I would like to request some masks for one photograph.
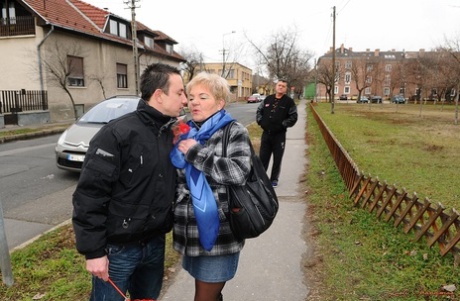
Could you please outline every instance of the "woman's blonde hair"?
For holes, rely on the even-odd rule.
[[[194,77],[190,80],[186,87],[186,91],[188,95],[192,88],[197,85],[202,85],[209,89],[213,97],[218,101],[222,100],[226,103],[228,98],[230,95],[230,91],[229,86],[227,80],[220,76],[219,75],[206,72],[200,72]]]

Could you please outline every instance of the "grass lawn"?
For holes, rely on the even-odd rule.
[[[451,254],[441,257],[436,247],[429,248],[424,240],[415,242],[411,233],[405,235],[401,229],[376,218],[375,214],[352,206],[352,200],[348,199],[348,191],[344,185],[314,120],[312,114],[307,113],[307,134],[309,163],[306,183],[308,211],[310,230],[306,235],[307,242],[315,246],[315,253],[305,261],[307,284],[311,290],[307,301],[321,300],[458,300],[459,271]],[[459,144],[459,127],[453,124],[453,107],[441,108],[440,106],[424,107],[420,116],[420,106],[408,105],[388,105],[336,104],[334,114],[330,113],[331,104],[319,104],[316,108],[328,126],[360,168],[391,183],[395,183],[435,199],[443,199],[443,203],[458,207],[458,179],[452,177],[458,165],[458,156],[455,144]]]

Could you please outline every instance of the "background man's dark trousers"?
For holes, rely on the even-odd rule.
[[[273,153],[273,162],[270,177],[271,182],[278,182],[281,168],[281,165],[285,147],[286,136],[286,132],[281,132],[273,134],[270,134],[266,131],[264,131],[261,138],[261,144],[260,149],[259,156],[264,167],[267,172],[271,156]]]

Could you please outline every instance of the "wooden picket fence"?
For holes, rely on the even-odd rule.
[[[377,218],[381,219],[387,222],[392,222],[395,227],[401,227],[406,234],[413,232],[417,242],[423,237],[430,248],[437,243],[441,256],[451,253],[454,258],[454,265],[458,265],[460,257],[460,248],[456,245],[460,239],[460,222],[458,212],[454,209],[446,210],[441,203],[434,204],[427,198],[420,200],[415,193],[410,195],[403,189],[399,189],[395,186],[383,183],[376,177],[366,176],[362,174],[352,159],[314,109],[314,105],[310,105],[310,110],[318,124],[321,133],[332,155],[343,180],[356,207],[360,207],[376,214]]]

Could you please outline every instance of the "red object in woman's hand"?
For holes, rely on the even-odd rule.
[[[177,123],[173,126],[172,130],[174,135],[174,139],[173,142],[175,145],[178,141],[181,135],[188,133],[190,130],[190,126],[181,119],[179,119]]]

